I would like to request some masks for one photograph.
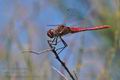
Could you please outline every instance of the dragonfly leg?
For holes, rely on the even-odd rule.
[[[56,45],[61,41],[58,41],[58,36],[53,39],[51,40],[48,40],[48,42],[51,48],[55,50],[56,52]]]
[[[68,46],[67,43],[62,39],[61,35],[60,38],[64,46],[60,48],[56,49],[56,51],[60,50],[58,53],[59,54]],[[61,49],[61,50],[60,50]]]
[[[52,40],[48,40],[48,42],[52,45],[57,45],[58,41],[58,37],[56,37]]]

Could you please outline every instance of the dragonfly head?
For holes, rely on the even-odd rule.
[[[54,36],[54,31],[55,30],[51,29],[47,32],[48,37],[53,38]]]

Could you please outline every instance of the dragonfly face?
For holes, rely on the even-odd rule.
[[[47,33],[48,37],[53,38],[54,36],[54,31],[55,33],[54,29],[50,29]]]

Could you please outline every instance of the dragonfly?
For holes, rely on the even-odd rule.
[[[53,29],[49,29],[47,32],[47,36],[51,39],[47,41],[49,42],[48,43],[52,46],[50,47],[55,49],[55,51],[59,51],[58,54],[59,54],[68,46],[66,42],[64,41],[62,37],[68,34],[72,34],[85,31],[98,30],[110,28],[112,27],[108,25],[95,26],[93,27],[86,27],[88,28],[84,27],[79,27],[73,26],[73,27],[62,25],[57,25],[59,26]],[[29,52],[37,54],[39,54],[49,51],[53,50],[51,49],[47,49],[43,51],[39,53],[40,52],[29,51]],[[59,48],[56,49],[56,45],[60,42],[62,42],[63,46]],[[59,42],[58,40],[59,38]]]

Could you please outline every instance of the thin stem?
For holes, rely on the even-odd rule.
[[[52,51],[56,57],[56,58],[64,68],[67,72],[71,78],[72,80],[76,80],[75,79],[65,64],[61,59],[55,49],[56,48],[53,48],[51,44],[50,44],[48,40],[49,47],[50,46],[52,50]]]

